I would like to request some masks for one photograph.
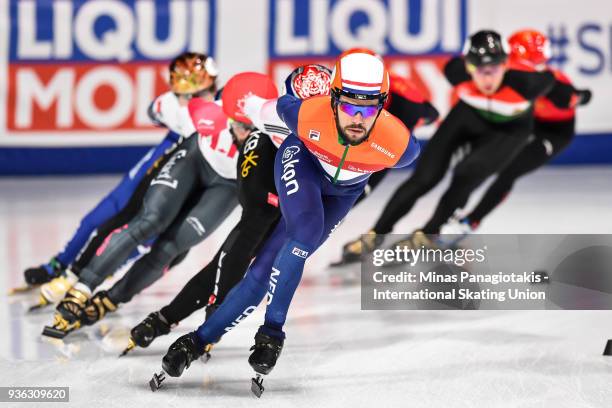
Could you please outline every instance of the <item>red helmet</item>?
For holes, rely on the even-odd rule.
[[[551,56],[551,52],[550,43],[547,37],[541,32],[534,30],[520,30],[522,31],[515,32],[508,40],[511,50],[511,59],[513,59],[523,63],[527,63],[535,68],[539,68],[543,67]]]

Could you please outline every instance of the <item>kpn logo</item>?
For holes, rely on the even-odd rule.
[[[273,57],[298,56],[334,55],[351,47],[368,47],[382,54],[426,54],[453,53],[460,50],[466,29],[466,0],[379,0],[357,1],[329,0],[271,0],[271,53]]]

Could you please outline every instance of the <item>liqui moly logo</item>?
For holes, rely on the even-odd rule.
[[[272,57],[336,55],[345,50],[354,47],[366,47],[382,54],[418,55],[432,53],[438,54],[455,52],[461,49],[466,29],[466,0],[429,0],[425,1],[389,0],[351,1],[335,0],[272,0],[270,5],[271,15],[271,22],[270,40]]]
[[[134,129],[149,130],[152,126],[147,114],[147,108],[154,97],[167,90],[168,62],[177,55],[187,50],[212,54],[212,33],[214,29],[214,18],[211,14],[214,0],[201,0],[162,2],[127,0],[24,1],[8,0],[9,4],[9,40],[8,91],[6,108],[6,127],[12,132],[53,131],[72,131],[95,130]]]

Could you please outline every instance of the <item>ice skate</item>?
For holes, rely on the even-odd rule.
[[[330,266],[335,267],[341,266],[361,261],[365,255],[370,253],[381,245],[384,240],[384,236],[376,233],[372,230],[371,230],[356,239],[345,244],[343,247],[342,259],[337,262],[332,263]]]
[[[58,303],[66,294],[78,280],[78,277],[68,269],[63,274],[40,286],[38,303],[30,307],[29,312],[53,304]]]
[[[475,224],[473,225],[467,218],[463,217],[454,216],[449,219],[449,221],[441,227],[440,234],[437,241],[441,246],[448,247],[450,248],[455,246],[466,237],[475,231]]]
[[[173,377],[180,377],[185,369],[189,368],[189,367],[193,361],[199,358],[209,350],[211,346],[210,344],[200,347],[198,338],[195,332],[191,332],[178,338],[169,348],[162,361],[162,368],[167,374]]]
[[[171,330],[171,326],[161,314],[160,312],[153,312],[146,317],[143,321],[131,329],[128,345],[121,355],[122,356],[126,354],[137,346],[144,348],[148,347],[157,337],[168,334]]]
[[[29,268],[24,271],[24,278],[26,283],[30,286],[34,286],[43,284],[49,282],[53,279],[61,275],[64,269],[60,262],[53,258],[47,263],[37,267],[33,267]]]
[[[439,248],[435,240],[430,239],[431,235],[427,235],[419,230],[399,240],[388,247],[392,249],[398,248],[401,250],[405,249],[410,250],[414,250],[422,248],[431,249]],[[399,265],[404,263],[401,261],[395,261],[391,262],[387,262],[383,265],[386,266],[391,267]]]
[[[45,326],[42,335],[61,339],[71,332],[81,327],[83,323],[82,319],[85,312],[85,308],[89,298],[87,294],[72,287],[68,292],[65,297],[58,305],[55,313],[53,322],[51,326]]]
[[[271,372],[275,365],[282,351],[284,340],[264,334],[260,329],[255,336],[255,345],[249,350],[253,351],[248,360],[251,367],[255,370],[256,374],[251,383],[251,390],[259,399],[264,391],[263,382],[263,377]]]
[[[87,302],[82,319],[82,325],[92,325],[104,318],[107,313],[117,311],[117,305],[108,297],[108,293],[105,291],[101,291],[97,293]]]

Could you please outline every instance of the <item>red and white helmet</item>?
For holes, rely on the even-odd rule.
[[[343,95],[351,98],[367,100],[378,99],[382,105],[388,96],[390,81],[388,72],[381,57],[369,49],[361,48],[353,48],[342,53],[338,58],[333,69],[331,86],[332,96],[336,99]]]
[[[284,83],[284,93],[289,94],[301,99],[306,99],[313,96],[325,95],[329,95],[330,91],[331,77],[331,70],[324,66],[317,64],[308,64],[297,68],[292,71],[286,79]]]
[[[510,58],[521,63],[526,63],[539,70],[545,67],[546,63],[551,57],[551,47],[548,38],[542,33],[535,30],[528,29],[515,32],[508,40],[511,49]]]

